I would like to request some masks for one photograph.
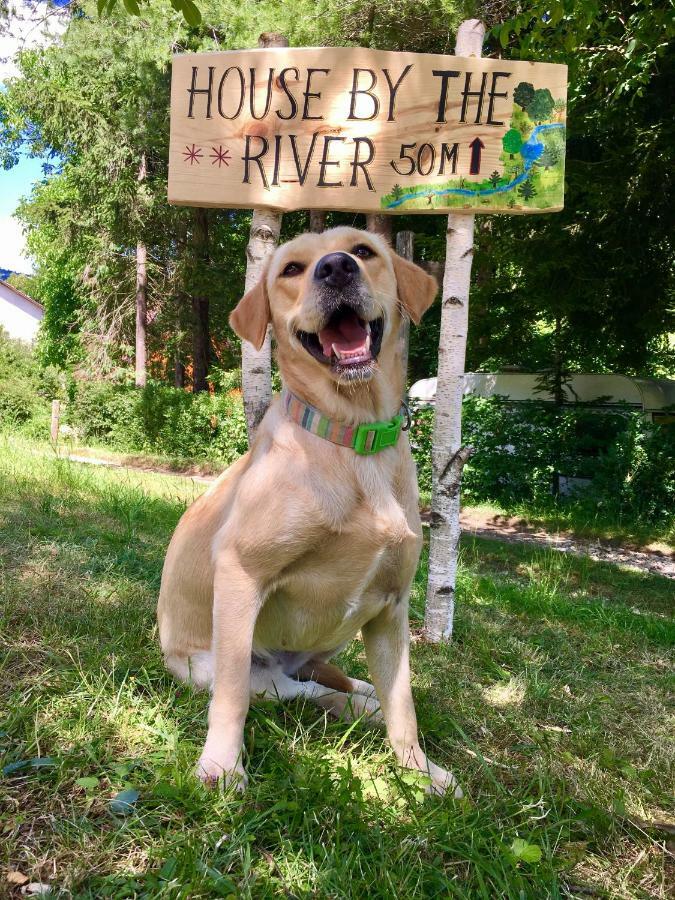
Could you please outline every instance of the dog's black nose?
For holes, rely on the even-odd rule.
[[[317,262],[314,272],[314,280],[340,290],[353,281],[359,275],[359,266],[352,256],[344,252],[334,252],[324,256]]]

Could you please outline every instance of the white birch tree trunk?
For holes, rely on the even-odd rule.
[[[138,240],[136,250],[136,282],[135,305],[135,384],[139,387],[145,387],[147,380],[147,248],[143,240]],[[146,155],[142,153],[137,181],[141,184],[145,180],[147,173]]]
[[[242,389],[249,444],[250,446],[257,428],[271,402],[272,396],[271,369],[271,330],[268,326],[266,338],[262,348],[259,352],[247,341],[242,341]],[[262,275],[267,261],[274,251],[278,243],[282,218],[281,214],[266,210],[257,210],[253,212],[247,252],[247,264],[245,280],[245,291],[254,287]],[[288,41],[283,35],[275,33],[264,33],[259,36],[258,47],[288,47]]]
[[[147,380],[147,249],[145,244],[139,240],[136,249],[136,283],[135,306],[135,383],[137,387],[145,387]]]
[[[461,476],[463,467],[471,452],[470,448],[462,447],[461,419],[468,321],[470,281],[473,251],[474,215],[454,213],[448,216],[445,271],[443,282],[438,372],[432,454],[433,490],[432,496],[431,533],[425,619],[425,633],[428,640],[435,642],[449,639],[452,634],[460,525],[459,521]],[[462,21],[458,31],[455,54],[459,56],[481,56],[485,27],[478,19]]]
[[[258,351],[247,341],[242,341],[242,389],[248,436],[250,446],[258,426],[271,402],[272,396],[271,369],[271,328],[268,327],[263,347]],[[247,251],[247,265],[245,281],[245,288],[247,292],[257,284],[261,277],[266,263],[274,251],[278,243],[282,216],[266,210],[256,210],[253,214]]]

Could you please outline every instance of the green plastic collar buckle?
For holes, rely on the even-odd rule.
[[[404,415],[398,415],[388,422],[365,423],[358,426],[354,435],[352,447],[358,453],[362,455],[372,455],[387,447],[396,445],[404,422]]]

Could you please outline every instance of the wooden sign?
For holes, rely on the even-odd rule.
[[[173,60],[169,181],[169,201],[176,204],[225,208],[313,209],[389,213],[436,213],[452,211],[515,213],[551,212],[563,208],[567,67],[560,65],[372,50],[364,48],[268,48],[239,51],[177,55]]]

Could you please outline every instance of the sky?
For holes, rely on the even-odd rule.
[[[29,274],[33,269],[33,262],[26,254],[24,236],[20,225],[13,216],[21,197],[28,195],[34,182],[42,176],[41,159],[31,159],[24,155],[18,165],[8,171],[0,169],[0,267]],[[44,19],[48,9],[47,4],[38,0],[16,0],[12,5],[14,13],[10,19],[9,28],[6,34],[0,34],[0,87],[8,78],[18,74],[13,58],[20,47],[43,45],[53,39],[53,35],[62,30],[64,24],[55,11]],[[56,6],[67,5],[68,0],[57,0]]]

